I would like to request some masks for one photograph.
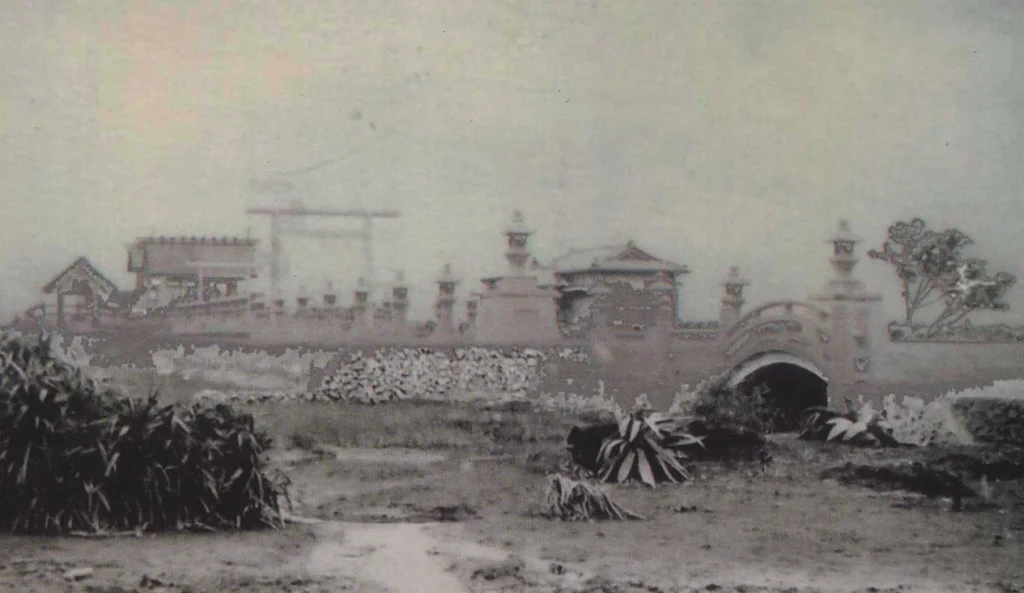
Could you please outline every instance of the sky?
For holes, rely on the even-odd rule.
[[[126,245],[143,235],[246,235],[268,239],[267,220],[245,215],[245,208],[301,202],[310,207],[399,209],[402,217],[377,224],[377,280],[385,284],[401,269],[412,286],[412,316],[429,317],[437,288],[430,282],[447,262],[463,280],[461,294],[481,288],[478,278],[504,270],[502,230],[518,207],[537,231],[530,246],[542,263],[569,249],[627,241],[690,268],[682,289],[681,317],[714,319],[721,293],[718,283],[733,264],[749,279],[748,302],[805,297],[831,277],[826,239],[843,217],[864,240],[863,249],[880,246],[890,223],[919,215],[935,228],[958,227],[977,241],[970,252],[1023,279],[1008,296],[1013,310],[997,319],[1024,320],[1024,165],[1024,5],[1016,1],[891,0],[848,2],[650,0],[636,3],[593,0],[410,0],[274,2],[136,1],[74,2],[11,0],[0,20],[0,320],[40,302],[40,287],[81,254],[124,289],[133,286],[126,268]],[[327,282],[348,293],[361,269],[357,243],[291,238],[285,239],[289,290],[319,294]],[[855,273],[884,297],[887,314],[898,317],[901,303],[893,273],[883,263],[863,260]],[[343,220],[307,222],[308,228],[354,228]]]

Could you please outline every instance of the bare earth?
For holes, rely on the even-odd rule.
[[[0,536],[0,591],[31,592],[204,591],[370,592],[595,591],[649,592],[668,591],[824,592],[911,591],[1020,591],[1024,580],[1024,485],[1018,482],[993,483],[990,506],[969,499],[965,512],[950,512],[950,500],[895,492],[880,492],[821,479],[820,470],[846,462],[912,455],[905,451],[885,451],[806,443],[784,436],[773,440],[774,460],[763,472],[760,464],[703,464],[695,467],[697,478],[687,484],[650,489],[633,485],[607,488],[617,502],[648,517],[646,521],[565,523],[539,517],[546,476],[510,459],[488,459],[435,451],[325,449],[316,454],[294,449],[273,452],[272,465],[286,468],[292,480],[292,512],[298,517],[323,520],[292,523],[284,530],[249,533],[130,535],[104,538]],[[68,571],[85,566],[93,571],[76,581]]]

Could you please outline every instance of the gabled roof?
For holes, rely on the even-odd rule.
[[[42,288],[45,294],[52,294],[62,282],[69,278],[87,281],[94,292],[101,295],[105,298],[117,292],[117,287],[101,273],[84,257],[79,257]]]
[[[552,267],[560,274],[564,274],[592,270],[606,271],[669,272],[684,274],[690,271],[685,266],[661,259],[639,248],[633,241],[624,244],[612,245],[580,250],[575,249],[552,261]]]

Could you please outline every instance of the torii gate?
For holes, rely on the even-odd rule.
[[[281,250],[281,234],[294,234],[309,238],[328,239],[358,239],[363,241],[364,275],[372,287],[374,270],[373,255],[373,220],[377,218],[392,219],[400,217],[400,212],[396,210],[334,209],[309,209],[299,206],[282,208],[252,208],[247,210],[248,214],[270,216],[270,242],[271,246],[270,263],[270,279],[273,298],[278,299],[280,294],[281,268],[280,264]],[[363,229],[359,231],[290,231],[281,227],[280,219],[296,217],[354,217],[363,219]]]

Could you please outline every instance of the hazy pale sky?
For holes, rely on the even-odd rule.
[[[124,249],[137,235],[246,234],[267,239],[267,221],[244,215],[245,207],[302,199],[308,207],[397,207],[403,218],[379,224],[378,265],[383,281],[402,268],[413,285],[414,316],[428,316],[436,289],[428,283],[446,261],[465,279],[462,290],[479,289],[478,277],[503,269],[501,229],[518,207],[535,228],[534,253],[545,262],[568,248],[628,240],[692,268],[683,290],[683,317],[713,318],[727,265],[737,264],[752,281],[749,301],[806,296],[829,276],[825,239],[841,216],[874,248],[894,220],[921,215],[934,227],[957,226],[978,240],[975,252],[1022,279],[1010,298],[1018,320],[1024,307],[1024,262],[1021,235],[1024,210],[1024,5],[1019,1],[880,0],[876,2],[602,1],[401,0],[272,2],[66,2],[6,1],[0,21],[0,319],[40,301],[40,286],[81,254],[124,288],[131,288]],[[291,288],[304,284],[315,295],[328,278],[347,293],[359,272],[358,244],[287,241]],[[857,272],[896,315],[900,301],[892,273],[880,263],[863,261]]]

